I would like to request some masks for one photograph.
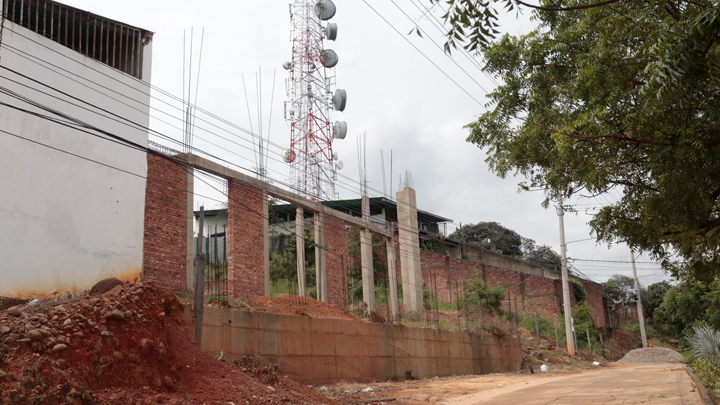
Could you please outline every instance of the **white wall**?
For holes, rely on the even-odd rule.
[[[123,279],[132,279],[140,275],[142,267],[145,179],[32,143],[0,132],[0,296],[43,297],[54,292],[89,288],[100,279],[113,276]],[[8,21],[5,27],[1,52],[2,65],[145,126],[149,126],[149,92],[146,84]],[[144,177],[147,171],[146,154],[0,105],[0,129]],[[0,85],[110,132],[147,147],[147,132],[102,117],[66,103],[11,82],[7,78],[26,84],[63,99],[68,98],[0,68]],[[151,70],[151,47],[145,47],[143,79],[149,83]],[[35,111],[41,111],[1,93],[0,101]],[[29,60],[14,53],[15,49],[28,53]]]

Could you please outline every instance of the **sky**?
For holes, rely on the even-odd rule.
[[[357,137],[365,133],[370,197],[390,195],[398,190],[401,173],[411,172],[418,198],[418,208],[453,220],[449,230],[461,224],[494,221],[559,252],[559,225],[555,208],[542,208],[543,194],[517,191],[521,178],[499,178],[487,169],[486,152],[467,142],[468,130],[463,128],[485,111],[486,95],[497,85],[480,70],[482,59],[457,52],[448,57],[440,48],[444,41],[435,19],[443,10],[424,11],[429,0],[334,0],[338,10],[332,21],[339,26],[338,40],[326,42],[326,48],[335,50],[341,60],[334,71],[338,88],[348,91],[347,110],[333,113],[333,119],[348,122],[348,137],[333,144],[345,166],[338,187],[341,199],[359,198]],[[289,0],[238,1],[138,0],[111,1],[65,0],[66,4],[154,32],[152,80],[151,128],[177,141],[182,141],[182,95],[191,87],[190,98],[213,116],[198,113],[193,146],[231,163],[233,169],[246,172],[257,165],[251,135],[260,131],[258,116],[262,115],[262,132],[270,138],[269,177],[281,185],[289,176],[289,167],[281,161],[280,152],[290,144],[290,130],[283,117],[288,74],[280,65],[291,58]],[[575,267],[594,281],[603,282],[614,274],[632,275],[628,246],[595,244],[588,225],[593,208],[618,200],[619,192],[590,200],[572,200],[579,212],[565,215],[565,229],[569,255]],[[225,201],[220,185],[197,178],[195,203],[211,210]],[[533,29],[530,13],[513,12],[501,18],[501,30],[515,36]],[[637,265],[640,284],[647,285],[669,278],[648,257],[639,256]],[[191,42],[193,56],[191,85],[188,84]],[[423,32],[423,38],[409,32],[418,25]],[[385,158],[385,176],[382,170],[381,149]],[[150,138],[173,147],[169,141]],[[392,179],[390,159],[392,150]]]

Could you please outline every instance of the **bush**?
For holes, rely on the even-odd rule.
[[[573,279],[572,278],[573,289],[577,304],[582,302],[586,299],[587,295],[587,293],[583,285],[579,280]]]
[[[465,295],[460,300],[460,304],[465,311],[472,312],[478,312],[482,311],[495,314],[500,311],[502,301],[505,297],[504,291],[502,287],[491,287],[480,278],[476,278],[469,281]]]

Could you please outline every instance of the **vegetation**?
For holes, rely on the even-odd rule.
[[[491,287],[480,278],[476,277],[468,281],[466,293],[460,299],[460,307],[465,311],[470,313],[481,312],[492,314],[496,314],[500,312],[502,301],[505,297],[502,286],[495,287]]]
[[[653,320],[664,333],[672,337],[680,338],[691,335],[693,326],[706,324],[715,329],[720,329],[720,280],[715,280],[709,284],[695,280],[683,282],[677,287],[669,289],[662,304],[656,309],[653,315]]]
[[[720,394],[720,332],[706,325],[697,325],[693,327],[693,334],[687,338],[693,352],[694,358],[693,365],[698,375],[715,400]]]
[[[279,238],[284,238],[285,249],[281,252],[271,254],[270,263],[271,295],[276,296],[280,294],[290,293],[297,294],[297,243],[295,235],[278,235]],[[306,229],[304,235],[306,290],[307,295],[316,299],[317,295],[314,240],[309,230]]]
[[[462,225],[447,238],[460,242],[462,242],[481,247],[498,253],[559,270],[561,265],[561,258],[552,248],[546,245],[537,246],[534,240],[523,237],[516,232],[504,227],[496,222],[480,222],[476,224]]]
[[[587,293],[583,285],[580,281],[576,279],[572,279],[571,281],[573,285],[573,289],[575,298],[578,303],[585,301],[587,294]]]
[[[676,275],[708,282],[720,273],[720,118],[720,8],[712,1],[629,1],[549,0],[532,13],[537,27],[527,35],[497,37],[497,18],[503,7],[530,6],[521,0],[427,0],[433,4],[445,4],[449,10],[444,16],[450,27],[446,49],[462,46],[472,50],[481,50],[486,60],[485,71],[504,83],[490,94],[489,110],[471,125],[468,141],[487,151],[490,169],[502,177],[515,173],[526,177],[520,188],[543,190],[546,194],[545,207],[558,196],[591,196],[615,191],[621,194],[619,200],[599,210],[590,224],[597,239],[608,243],[627,242],[633,249],[650,253]]]

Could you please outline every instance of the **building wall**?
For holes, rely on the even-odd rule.
[[[264,296],[265,292],[264,256],[263,247],[263,192],[259,190],[231,180],[228,184],[228,257],[229,263],[228,286],[230,298],[254,298]]]
[[[188,197],[187,186],[187,172],[183,166],[165,158],[152,154],[147,154],[147,161],[148,168],[145,213],[143,280],[156,282],[160,287],[176,291],[184,291],[186,282],[187,227],[186,212],[186,202]]]
[[[517,338],[511,336],[499,337],[494,335],[482,336],[468,333],[426,328],[414,328],[405,326],[265,313],[206,307],[203,316],[203,331],[202,350],[218,356],[222,353],[228,361],[256,355],[279,364],[281,373],[303,383],[316,385],[340,382],[368,382],[392,379],[421,378],[484,374],[519,370],[522,360],[522,351]],[[185,317],[191,318],[192,314],[186,307]]]
[[[102,136],[94,136],[3,106],[0,110],[0,128],[12,135],[0,132],[0,234],[8,235],[0,245],[0,296],[45,298],[56,291],[86,289],[107,276],[130,280],[140,276],[143,260],[143,225],[145,197],[146,154],[109,141]],[[0,55],[3,66],[116,114],[145,127],[149,126],[149,85],[7,21],[5,27]],[[96,110],[86,105],[73,106],[64,102],[69,97],[5,70],[2,75],[20,83],[1,80],[2,85],[43,104],[143,146],[147,146],[148,132],[91,112]],[[151,45],[145,47],[143,78],[149,83],[151,70]],[[6,95],[0,95],[0,101],[36,112],[42,111]],[[10,47],[26,53],[12,53]],[[51,95],[42,94],[30,88],[41,90]]]

